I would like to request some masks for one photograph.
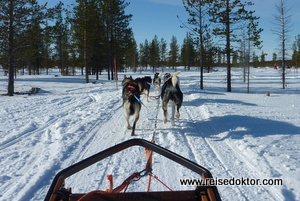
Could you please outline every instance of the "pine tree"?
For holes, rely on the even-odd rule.
[[[70,37],[70,31],[67,23],[63,16],[66,12],[66,11],[63,7],[64,3],[60,2],[52,9],[53,15],[54,20],[55,18],[55,24],[52,28],[53,34],[53,39],[54,49],[55,53],[54,54],[56,65],[61,70],[61,74],[65,76],[69,75],[70,74],[69,67]]]
[[[153,73],[157,71],[155,70],[159,67],[160,55],[160,49],[159,44],[158,37],[155,35],[150,45],[150,62],[153,69]]]
[[[100,0],[100,7],[102,11],[102,15],[104,19],[105,29],[107,39],[108,47],[108,71],[111,72],[111,77],[113,80],[113,61],[116,57],[117,63],[122,64],[122,60],[126,50],[126,45],[130,41],[128,35],[133,34],[131,28],[129,28],[129,22],[131,21],[132,15],[125,15],[125,8],[130,5],[127,1],[125,4],[125,0]]]
[[[188,28],[195,37],[198,38],[199,43],[200,63],[200,89],[204,89],[203,82],[203,74],[205,55],[205,46],[204,48],[205,34],[209,31],[209,27],[208,14],[211,6],[212,0],[183,0],[183,3],[186,10],[189,13],[190,17],[188,20],[188,24],[192,26],[191,27],[184,24],[185,27]]]
[[[170,45],[169,56],[169,66],[172,66],[174,70],[175,68],[176,65],[177,67],[178,61],[179,46],[178,45],[176,36],[172,36]]]
[[[7,67],[9,73],[8,86],[8,91],[6,95],[13,96],[14,92],[14,79],[16,67],[16,62],[17,58],[16,56],[21,49],[29,45],[25,37],[25,33],[26,27],[30,22],[30,17],[32,13],[31,11],[30,0],[1,0],[0,3],[0,44],[1,52],[3,52],[5,57],[7,58],[8,62],[3,65]]]
[[[254,16],[254,11],[247,11],[244,7],[253,5],[253,2],[241,2],[241,0],[214,0],[212,6],[210,10],[211,20],[215,25],[215,27],[213,30],[213,34],[219,36],[226,38],[226,42],[225,49],[227,61],[227,91],[231,93],[231,53],[233,52],[231,42],[235,42],[238,37],[235,35],[236,31],[241,30],[244,23],[248,21],[248,24],[258,24],[254,23],[260,18]],[[253,38],[259,38],[259,31],[254,33]]]
[[[140,49],[139,47],[140,53],[140,64],[141,66],[145,66],[146,70],[149,64],[150,52],[150,50],[149,43],[147,39],[145,39],[144,44],[140,44]]]
[[[293,49],[292,47],[293,51],[292,58],[292,64],[296,67],[294,68],[298,69],[300,62],[300,35],[297,35],[295,38],[295,40],[293,44]]]
[[[167,43],[165,39],[161,38],[160,45],[160,59],[161,67],[164,68],[167,64],[166,65],[167,60],[166,62],[167,56]]]
[[[190,33],[188,33],[187,32],[186,37],[183,42],[183,44],[181,50],[181,59],[182,65],[183,65],[189,70],[192,65],[195,65],[196,51],[194,45],[194,43],[193,38],[192,38]]]

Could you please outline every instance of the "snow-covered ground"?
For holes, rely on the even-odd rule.
[[[220,179],[282,179],[282,185],[240,185],[218,186],[222,200],[290,200],[300,200],[300,147],[300,75],[291,69],[287,71],[286,89],[282,89],[280,72],[271,68],[251,68],[250,83],[250,93],[247,93],[247,86],[243,81],[243,70],[238,68],[232,70],[232,92],[226,92],[226,68],[220,68],[215,72],[205,74],[204,90],[199,89],[199,71],[181,71],[180,78],[184,99],[180,118],[173,127],[168,123],[163,125],[161,105],[158,111],[157,131],[154,137],[157,144],[183,156],[209,169],[214,177]],[[15,82],[15,91],[27,92],[33,87],[41,88],[37,95],[15,95],[14,97],[0,96],[0,201],[13,201],[43,200],[56,173],[65,168],[90,156],[114,145],[132,138],[126,127],[122,106],[121,91],[121,79],[118,83],[118,91],[114,81],[108,81],[105,72],[95,84],[86,84],[83,76],[55,77],[58,71],[52,71],[50,75],[28,76],[30,75],[18,76]],[[132,147],[100,162],[66,179],[66,187],[72,187],[74,193],[85,192],[97,189],[104,190],[109,186],[105,175],[113,174],[116,186],[134,172],[142,170],[145,166],[145,157],[143,149],[139,147]],[[181,166],[157,154],[153,154],[153,173],[171,188],[177,190],[193,189],[195,186],[181,186],[180,179],[195,179],[200,178]],[[151,140],[154,129],[158,101],[153,98],[148,102],[142,97],[144,104],[137,126],[135,138]],[[142,179],[129,186],[129,191],[145,191],[147,180]],[[7,93],[7,77],[1,73],[0,82],[0,94]],[[150,188],[154,190],[168,190],[154,179]],[[153,74],[151,72],[135,73],[126,72],[134,78]],[[155,97],[158,93],[152,89],[150,95]],[[91,82],[96,80],[90,75]],[[266,91],[270,92],[270,96],[266,96]],[[118,76],[123,79],[123,73]]]

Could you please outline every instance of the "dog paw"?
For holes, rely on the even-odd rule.
[[[173,119],[171,122],[171,126],[175,126],[175,123]]]
[[[167,123],[167,118],[163,118],[163,123],[167,124],[165,123]]]
[[[132,127],[131,126],[127,126],[127,129],[132,129]]]
[[[175,116],[178,120],[180,116],[180,114],[178,113],[176,113]]]

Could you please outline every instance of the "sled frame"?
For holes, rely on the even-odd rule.
[[[88,167],[101,160],[121,151],[133,146],[141,146],[161,155],[201,175],[202,179],[213,178],[209,170],[173,152],[151,142],[141,139],[132,139],[116,145],[98,153],[83,160],[57,173],[45,197],[44,201],[56,201],[61,200],[61,195],[69,201],[76,201],[85,194],[74,194],[64,188],[64,183],[65,179],[78,172]],[[173,191],[151,192],[108,193],[95,193],[94,197],[90,200],[96,201],[113,200],[161,200],[195,200],[220,201],[221,199],[216,186],[198,186],[196,190],[188,191]]]

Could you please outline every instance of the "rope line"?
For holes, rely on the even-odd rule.
[[[157,98],[157,107],[156,112],[157,110],[156,114],[154,126],[154,129],[152,137],[152,141],[154,141],[155,133],[156,135],[157,123],[158,116],[160,101],[160,96],[161,95],[157,96],[156,100]]]

